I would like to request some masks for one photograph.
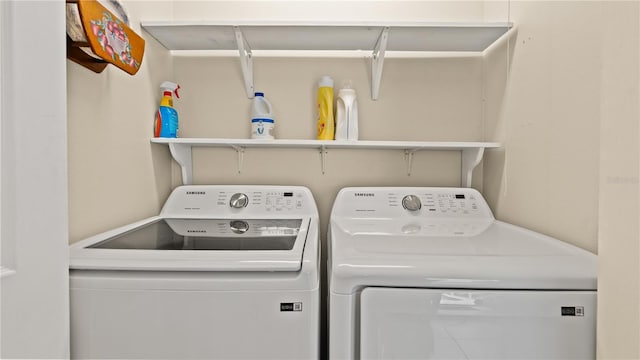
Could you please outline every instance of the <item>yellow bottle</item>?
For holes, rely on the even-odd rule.
[[[324,75],[320,81],[317,95],[318,117],[317,123],[318,131],[317,140],[334,140],[335,126],[333,108],[333,101],[334,95],[332,77]]]

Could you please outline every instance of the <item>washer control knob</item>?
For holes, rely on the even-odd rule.
[[[233,220],[231,221],[230,222],[230,227],[233,232],[237,234],[242,234],[248,231],[249,227],[249,225],[246,221],[240,220]]]
[[[406,195],[402,200],[402,204],[405,209],[409,211],[417,211],[421,209],[421,202],[418,196],[414,195]]]
[[[231,208],[242,208],[247,206],[248,205],[248,201],[249,199],[247,195],[242,193],[236,193],[231,196],[229,204]]]

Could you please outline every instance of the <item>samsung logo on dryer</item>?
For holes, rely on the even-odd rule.
[[[186,194],[189,195],[204,195],[207,193],[204,191],[187,191]]]
[[[187,230],[187,233],[207,233],[207,230]]]
[[[355,197],[374,197],[375,195],[375,193],[367,193],[361,192],[358,192],[354,193]]]

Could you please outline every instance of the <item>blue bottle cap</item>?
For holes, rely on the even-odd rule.
[[[274,121],[273,119],[265,118],[254,118],[250,121],[253,123],[265,122],[266,123],[274,123]]]
[[[260,96],[264,97],[264,93],[262,92],[255,92],[255,96]]]

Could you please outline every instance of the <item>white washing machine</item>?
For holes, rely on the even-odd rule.
[[[340,191],[335,201],[329,227],[329,351],[331,359],[595,359],[597,264],[595,255],[563,242],[495,219],[480,192],[467,188],[348,188]]]
[[[318,212],[312,195],[308,189],[301,187],[266,186],[182,186],[173,191],[159,215],[89,238],[70,246],[71,358],[227,359],[317,359],[319,352],[319,267]]]

